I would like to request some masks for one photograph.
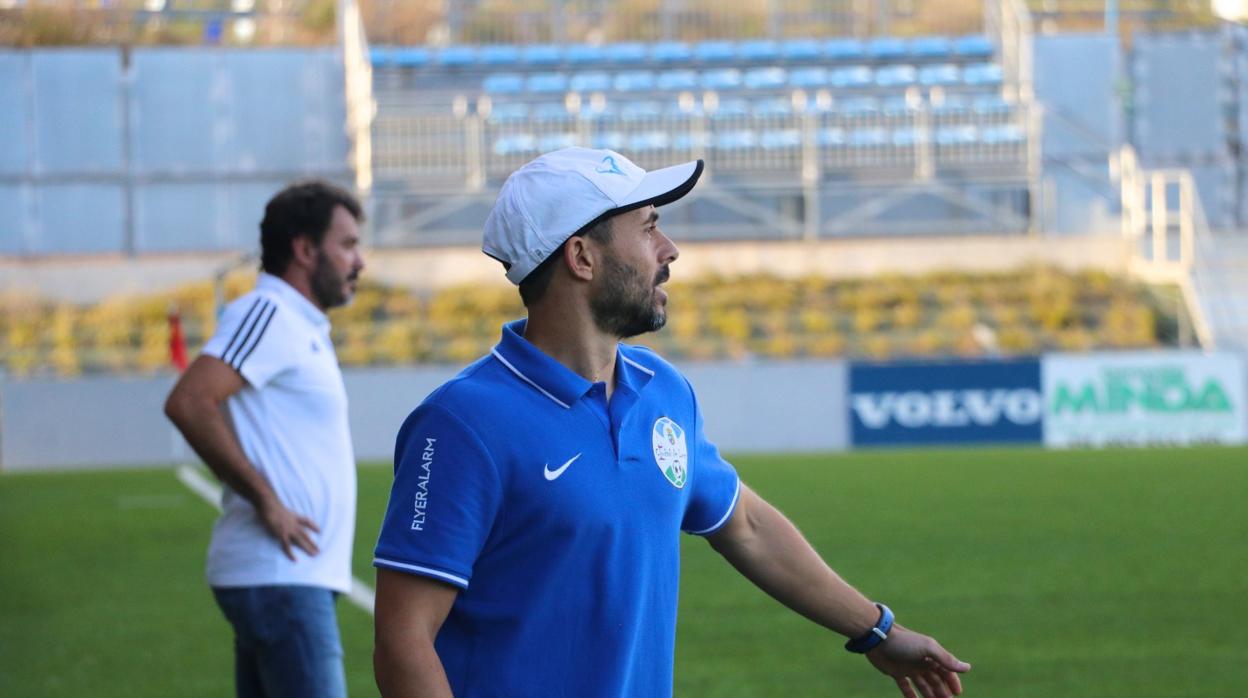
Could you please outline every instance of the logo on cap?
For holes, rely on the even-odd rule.
[[[622,170],[620,170],[613,156],[608,155],[603,157],[600,165],[594,170],[598,173],[607,174],[613,174],[626,175]]]

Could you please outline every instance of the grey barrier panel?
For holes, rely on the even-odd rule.
[[[33,53],[34,94],[36,125],[36,158],[38,171],[46,173],[116,173],[122,169],[122,103],[120,89],[122,82],[122,67],[119,53],[115,48],[98,49],[40,50]]]
[[[703,414],[705,433],[723,452],[788,452],[842,450],[849,446],[847,407],[845,403],[848,375],[847,363],[839,361],[767,362],[760,361],[745,364],[733,363],[690,364],[682,367],[696,391]]]
[[[1044,104],[1043,150],[1046,157],[1106,154],[1122,142],[1122,125],[1118,117],[1116,93],[1121,76],[1120,51],[1117,39],[1101,35],[1064,34],[1036,36],[1034,43],[1034,89],[1037,100]]]
[[[66,252],[114,252],[122,249],[124,242],[124,190],[120,184],[46,184],[36,189],[36,234],[28,247],[30,251],[43,254]]]
[[[344,126],[345,112],[342,95],[343,75],[335,54],[327,51],[292,50],[225,53],[221,59],[231,83],[231,111],[234,130],[234,147],[229,160],[232,168],[240,170],[283,170],[346,169],[347,138]]]
[[[134,167],[136,171],[197,172],[201,173],[214,171],[227,161],[231,126],[226,109],[225,78],[215,57],[216,49],[138,49],[133,53],[132,122]]]
[[[61,380],[52,379],[0,380],[0,470],[12,471],[154,466],[195,461],[195,456],[162,414],[163,402],[174,380],[172,374],[143,378],[95,377]],[[838,450],[848,447],[847,420],[844,402],[847,366],[839,362],[758,363],[693,364],[683,367],[694,386],[705,417],[707,434],[722,449],[729,452]],[[404,419],[431,391],[460,372],[458,366],[356,369],[344,371],[355,452],[359,461],[391,461],[395,436]]]
[[[1135,39],[1133,53],[1133,81],[1135,86],[1134,141],[1142,159],[1148,162],[1173,162],[1179,158],[1228,152],[1227,133],[1223,114],[1224,86],[1221,37],[1212,32],[1191,32],[1179,34],[1140,34]]]
[[[181,451],[181,441],[163,415],[162,406],[173,381],[173,376],[135,378],[102,377],[60,380],[46,379],[24,381],[0,380],[0,467],[7,471],[70,468],[134,467],[171,464]]]
[[[14,52],[0,52],[0,174],[14,174],[23,172],[26,168],[29,151],[28,137],[26,132],[28,115],[27,92],[25,77],[25,55]]]
[[[430,367],[353,369],[344,371],[344,380],[348,394],[351,432],[357,460],[391,462],[397,433],[404,420],[433,390],[456,375],[461,368],[454,366],[434,366]]]
[[[26,216],[21,214],[25,208],[25,197],[21,186],[0,184],[0,211],[9,212],[0,218],[0,254],[17,254],[25,248],[25,226]],[[1,151],[4,145],[0,145]]]

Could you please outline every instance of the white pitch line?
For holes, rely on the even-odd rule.
[[[222,488],[207,478],[196,468],[185,464],[178,466],[176,473],[178,478],[185,486],[217,509],[221,509]],[[352,577],[352,586],[347,596],[351,603],[373,616],[375,605],[375,593],[373,589],[357,577]]]

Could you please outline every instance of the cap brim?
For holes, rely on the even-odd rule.
[[[613,211],[619,213],[650,205],[661,206],[674,202],[689,193],[696,184],[704,168],[703,160],[695,161],[647,172],[640,183],[629,196],[627,201]]]

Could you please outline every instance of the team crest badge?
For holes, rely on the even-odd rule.
[[[652,441],[655,458],[658,467],[668,481],[677,488],[683,488],[687,478],[687,463],[688,459],[685,432],[678,424],[666,417],[661,417],[655,422],[652,432]]]

